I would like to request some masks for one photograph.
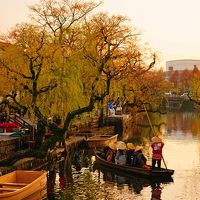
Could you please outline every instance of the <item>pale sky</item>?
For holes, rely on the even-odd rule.
[[[149,46],[159,52],[161,56],[161,64],[165,67],[165,61],[177,59],[200,59],[200,27],[199,23],[200,17],[200,0],[104,0],[104,4],[101,6],[101,10],[105,10],[112,14],[120,14],[128,16],[131,20],[132,25],[142,31],[142,37],[145,42],[149,43]],[[0,16],[1,20],[0,27],[0,33],[5,33],[17,23],[20,23],[28,20],[28,16],[29,12],[28,5],[32,5],[39,2],[39,0],[0,0]]]

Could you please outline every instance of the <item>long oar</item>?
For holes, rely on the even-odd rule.
[[[162,154],[162,159],[166,169],[167,169],[167,166],[164,158]]]
[[[149,116],[145,105],[143,105],[146,113],[147,115],[147,116],[149,123],[154,135],[156,135],[155,132],[154,128],[153,127]]]
[[[149,116],[145,105],[143,104],[145,111],[146,112],[149,123],[154,135],[156,135],[155,132],[154,128],[153,127]],[[162,159],[166,169],[167,169],[167,166],[163,156],[162,154]]]

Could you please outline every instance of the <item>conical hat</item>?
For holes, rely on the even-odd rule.
[[[135,149],[135,145],[132,143],[127,143],[127,149],[135,150],[133,149]]]
[[[109,148],[110,148],[114,150],[117,150],[117,147],[115,143],[110,143],[108,144]]]
[[[143,149],[143,147],[141,146],[136,146],[135,151],[136,152]]]
[[[152,141],[153,142],[162,142],[162,139],[157,136],[155,136],[151,139]]]
[[[126,145],[125,142],[121,141],[117,141],[116,143],[117,149],[125,150],[126,149]]]

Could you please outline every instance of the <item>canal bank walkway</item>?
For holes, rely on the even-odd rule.
[[[86,138],[85,136],[71,136],[65,140],[65,146],[66,154],[67,158],[71,160],[71,159],[73,156],[73,155],[77,149],[78,149],[83,145],[87,143]]]
[[[84,136],[71,136],[65,140],[65,145],[67,146],[79,144],[85,141],[86,141],[86,137]]]

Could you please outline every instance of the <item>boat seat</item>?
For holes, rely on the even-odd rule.
[[[0,183],[0,186],[21,186],[22,187],[27,185],[27,183],[17,183],[13,182],[15,183],[7,182],[9,183]]]
[[[6,191],[9,192],[16,191],[20,189],[12,188],[0,188],[0,192]]]

